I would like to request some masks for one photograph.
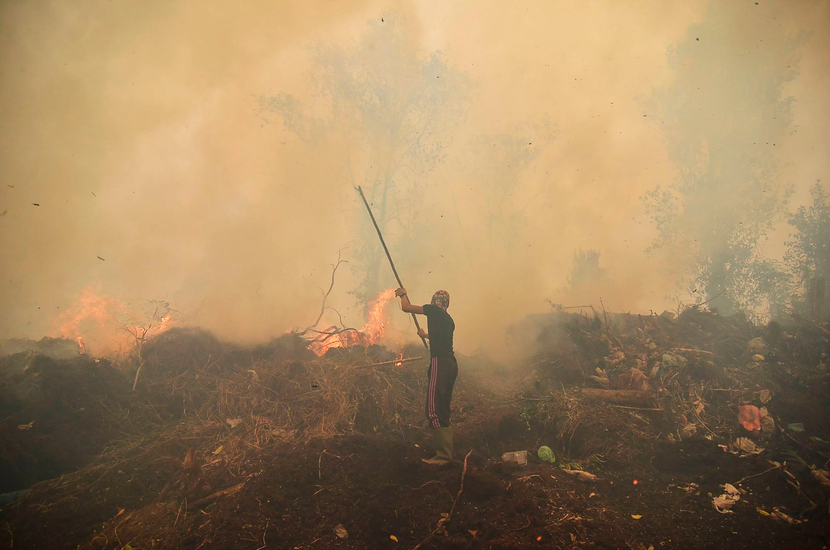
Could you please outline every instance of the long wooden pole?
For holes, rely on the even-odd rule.
[[[387,257],[399,287],[403,288],[403,285],[397,271],[379,227],[372,212],[371,208],[360,186],[356,188],[361,198],[369,213],[372,222],[375,228]],[[412,312],[412,317],[416,327],[419,332],[421,328],[415,314]],[[429,349],[425,338],[421,337],[423,343],[425,348]]]

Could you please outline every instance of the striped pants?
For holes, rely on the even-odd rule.
[[[450,426],[450,407],[453,388],[457,377],[458,368],[455,357],[433,357],[428,371],[428,378],[429,382],[426,403],[426,416],[430,427],[435,429]]]

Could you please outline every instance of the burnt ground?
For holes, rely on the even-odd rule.
[[[118,463],[92,480],[91,486],[68,495],[50,486],[3,510],[3,547],[14,548],[382,548],[413,547],[425,540],[453,505],[462,479],[463,462],[435,468],[421,463],[427,444],[392,442],[380,436],[353,435],[280,450],[256,452],[246,458],[244,469],[233,471],[218,457],[213,467],[205,465],[208,487],[186,499],[166,500],[158,496],[177,471],[171,468],[120,470]],[[758,456],[738,457],[705,440],[658,445],[650,464],[637,467],[607,464],[590,468],[600,479],[586,484],[556,467],[533,460],[525,467],[505,464],[486,453],[478,439],[469,460],[463,490],[445,530],[426,542],[421,548],[718,548],[826,548],[830,526],[826,504],[812,509],[811,499],[821,498],[821,490],[803,477],[800,483]],[[712,506],[712,496],[722,493],[721,484],[729,482],[746,492],[731,514],[720,514]],[[759,513],[758,508],[772,513],[775,508],[803,522],[795,525]],[[229,487],[236,490],[202,502],[198,501]],[[334,533],[337,525],[344,527],[349,537],[343,540]],[[467,440],[456,455],[462,458],[473,441]],[[168,450],[185,449],[181,442],[174,442]],[[538,434],[528,430],[524,440],[536,439]]]
[[[462,549],[583,548],[826,548],[830,542],[830,489],[814,474],[829,464],[827,337],[793,334],[759,363],[746,346],[759,332],[750,325],[697,315],[695,324],[720,323],[720,330],[692,329],[698,341],[679,333],[683,321],[630,319],[645,329],[637,332],[618,322],[619,337],[595,321],[568,320],[542,359],[512,370],[464,357],[453,405],[457,463],[433,468],[420,462],[432,451],[421,413],[425,374],[419,362],[396,368],[375,350],[357,350],[322,360],[309,358],[285,341],[255,352],[227,347],[199,331],[173,333],[144,350],[149,362],[137,392],[129,391],[135,371],[86,358],[49,361],[27,354],[8,357],[0,377],[6,416],[0,432],[7,445],[2,466],[8,488],[29,488],[13,502],[0,505],[0,548],[185,549],[457,548]],[[617,405],[586,397],[578,385],[619,384],[632,378],[633,367],[648,373],[649,404]],[[768,410],[774,428],[750,433],[736,421],[737,406],[754,403]],[[731,513],[719,513],[712,504],[727,482],[741,490]],[[502,452],[527,449],[531,458],[525,467],[502,462]],[[756,455],[735,450],[738,437],[748,438],[764,449]],[[540,445],[550,445],[558,459],[553,465],[534,458]],[[669,367],[666,353],[686,353],[688,367]],[[598,479],[582,482],[568,470],[585,470]],[[727,330],[729,347],[715,351]]]

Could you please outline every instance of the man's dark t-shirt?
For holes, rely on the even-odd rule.
[[[428,327],[427,331],[430,338],[430,353],[432,357],[454,357],[453,348],[453,334],[455,326],[452,317],[443,309],[434,305],[428,304],[423,306],[423,309],[428,321]]]

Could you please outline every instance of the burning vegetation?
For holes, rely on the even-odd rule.
[[[63,313],[56,319],[57,335],[62,338],[76,341],[81,353],[87,353],[86,340],[94,341],[95,354],[106,354],[125,355],[145,341],[166,332],[173,325],[173,312],[166,302],[150,302],[144,306],[145,312],[139,313],[112,297],[99,294],[91,285],[82,290],[77,300]]]
[[[358,346],[365,347],[383,342],[386,324],[386,307],[388,303],[394,296],[394,290],[390,289],[382,292],[368,307],[367,320],[363,327],[359,329],[345,327],[334,325],[322,330],[312,328],[308,330],[313,335],[310,340],[309,348],[319,356],[324,356],[330,349],[347,348]]]
[[[381,336],[388,292],[375,302],[361,340],[341,340],[321,353],[315,342],[291,333],[259,346],[247,347],[221,342],[205,331],[174,327],[148,340],[117,364],[82,354],[73,359],[54,359],[30,350],[0,359],[5,474],[0,489],[13,497],[0,511],[8,527],[5,542],[24,547],[124,548],[243,547],[251,543],[293,547],[312,543],[367,548],[394,544],[438,548],[449,545],[479,547],[595,546],[656,545],[712,547],[727,539],[736,547],[783,544],[824,545],[830,513],[828,383],[829,324],[804,320],[788,325],[756,326],[743,316],[726,317],[694,306],[677,315],[554,312],[518,323],[511,332],[514,343],[537,351],[509,370],[478,357],[460,357],[465,369],[456,392],[453,421],[465,459],[435,471],[417,461],[429,444],[422,427],[425,378],[423,349],[413,344],[396,353],[366,339]],[[525,466],[503,461],[526,450]],[[39,526],[72,522],[73,532]],[[131,392],[138,364],[144,372]]]
[[[532,3],[513,10],[499,2],[395,3],[396,11],[374,2],[237,3],[232,12],[181,3],[96,2],[0,2],[3,185],[0,200],[0,549],[72,548],[85,550],[316,549],[748,548],[823,548],[830,546],[830,197],[827,192],[827,78],[830,5],[826,0],[743,2]]]

